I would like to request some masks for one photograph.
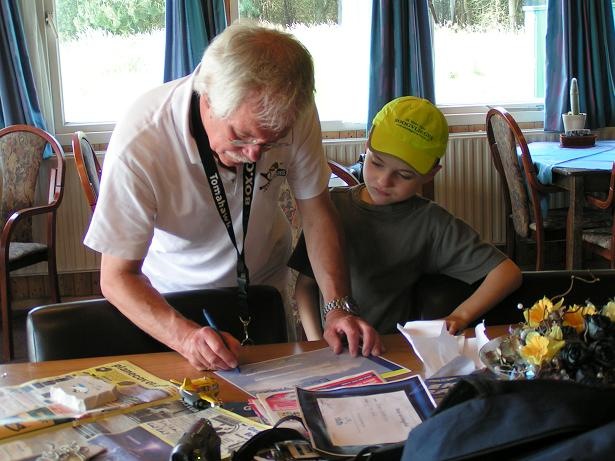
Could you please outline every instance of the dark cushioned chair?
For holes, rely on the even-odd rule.
[[[588,300],[598,306],[602,306],[609,299],[615,297],[615,270],[595,270],[591,271],[555,271],[523,272],[523,284],[515,291],[482,317],[487,325],[508,324],[523,321],[522,312],[516,307],[520,302],[525,308],[529,307],[544,296],[551,298],[566,293],[569,289],[574,276],[574,283],[569,293],[564,296],[566,304],[583,303]],[[414,293],[415,318],[422,319],[436,319],[444,317],[471,294],[482,281],[470,285],[444,275],[425,275],[420,280]],[[584,282],[580,279],[595,281],[591,283]]]
[[[97,299],[54,304],[37,307],[29,312],[27,320],[28,359],[33,362],[62,359],[168,351],[168,348],[137,327],[108,301],[102,298]],[[171,293],[164,296],[168,302],[182,314],[200,324],[206,324],[202,317],[202,308],[206,306],[220,329],[229,332],[239,339],[243,338],[243,327],[238,318],[236,306],[236,289],[221,288]],[[251,293],[251,305],[259,306],[258,312],[253,315],[249,327],[250,337],[258,344],[282,342],[287,341],[286,321],[282,299],[279,293],[273,287],[261,287]]]

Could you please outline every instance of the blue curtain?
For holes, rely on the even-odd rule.
[[[190,74],[200,62],[204,51],[210,42],[215,36],[227,27],[224,0],[166,0],[166,34],[164,80],[166,82]]]
[[[586,127],[592,129],[615,125],[615,30],[612,5],[611,0],[593,0],[589,1],[567,0],[549,0],[547,14],[545,115],[544,126],[547,131],[563,131],[563,124],[561,114],[570,111],[569,92],[570,80],[576,76],[579,88],[580,111],[587,113]]]
[[[40,110],[30,64],[21,18],[18,0],[1,0],[0,6],[0,128],[15,124],[29,124],[46,130],[44,119]]]
[[[422,97],[435,103],[434,75],[432,49],[432,41],[427,0],[373,0],[372,19],[370,65],[369,104],[367,126],[369,130],[374,116],[389,101],[397,97],[411,95]]]

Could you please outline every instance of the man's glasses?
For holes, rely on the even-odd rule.
[[[254,139],[245,140],[237,139],[230,139],[229,141],[232,145],[237,147],[256,146],[260,147],[264,151],[280,147],[287,147],[293,144],[293,132],[291,131],[289,136],[286,137],[283,141],[279,141],[268,143],[261,143]]]

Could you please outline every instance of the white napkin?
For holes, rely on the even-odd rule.
[[[404,325],[398,324],[398,329],[411,344],[415,352],[424,365],[426,378],[447,376],[464,375],[482,367],[478,353],[481,347],[489,340],[485,333],[485,326],[481,322],[475,329],[476,338],[466,338],[462,336],[454,336],[447,332],[445,320],[435,320],[431,321],[418,321],[408,322]]]

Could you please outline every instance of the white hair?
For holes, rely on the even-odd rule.
[[[233,23],[214,39],[205,52],[201,62],[201,66],[194,83],[195,90],[202,96],[207,97],[211,109],[217,117],[228,118],[247,98],[255,98],[255,112],[261,127],[280,133],[292,125],[305,108],[314,103],[314,68],[311,55],[301,43],[288,33],[260,26],[254,23],[242,21]]]

